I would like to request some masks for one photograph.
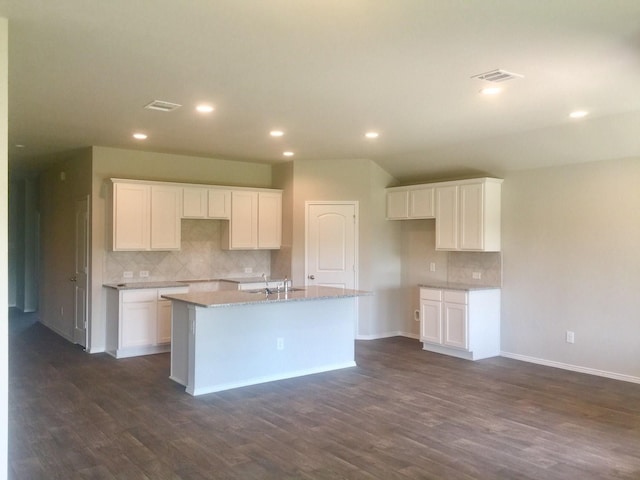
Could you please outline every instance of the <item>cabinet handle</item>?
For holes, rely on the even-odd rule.
[[[309,274],[308,279],[313,280],[315,280],[315,276],[314,275],[310,275]]]
[[[78,281],[77,280],[77,278],[75,275],[71,277],[70,276],[69,281],[74,282]]]

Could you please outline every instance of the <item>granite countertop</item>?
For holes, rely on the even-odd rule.
[[[104,287],[111,288],[118,290],[147,289],[156,288],[188,287],[189,282],[183,281],[155,281],[153,282],[140,282],[118,283],[103,284]]]
[[[461,290],[466,291],[479,290],[498,289],[502,288],[498,286],[493,286],[470,284],[459,283],[453,282],[434,281],[432,282],[422,283],[417,286],[424,288],[432,288],[452,290]]]
[[[265,279],[261,276],[256,277],[246,277],[226,278],[222,278],[218,280],[220,281],[234,283],[238,284],[249,283],[264,283]],[[267,275],[267,282],[283,282],[285,278],[272,278]]]
[[[288,292],[275,292],[268,295],[262,291],[258,293],[250,291],[233,290],[162,295],[162,297],[169,300],[187,303],[195,306],[208,308],[255,304],[264,304],[295,301],[305,301],[364,296],[373,295],[370,292],[330,287],[310,286],[303,288],[294,287]]]

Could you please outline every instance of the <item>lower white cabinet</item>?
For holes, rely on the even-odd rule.
[[[107,352],[117,358],[122,358],[170,351],[171,337],[171,301],[162,299],[163,294],[188,293],[188,286],[183,287],[157,288],[150,288],[119,290],[111,288],[107,289]]]
[[[421,322],[420,339],[423,343],[423,349],[471,360],[476,360],[500,355],[500,289],[460,290],[429,288],[420,288],[420,318]]]

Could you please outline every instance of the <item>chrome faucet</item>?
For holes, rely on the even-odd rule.
[[[269,286],[265,272],[264,274],[263,272],[262,277],[265,283],[265,293],[268,295],[272,293],[269,287]]]

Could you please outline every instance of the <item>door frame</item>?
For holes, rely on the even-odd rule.
[[[305,240],[304,263],[304,283],[307,284],[308,266],[309,238],[308,232],[309,226],[309,210],[312,205],[349,205],[354,207],[355,224],[354,231],[354,282],[353,289],[357,291],[359,282],[359,201],[315,201],[307,200],[305,203]]]
[[[74,273],[75,283],[77,279],[75,270],[77,270],[78,246],[77,242],[78,238],[78,206],[86,202],[84,242],[85,240],[85,255],[86,269],[84,291],[84,345],[78,341],[76,330],[78,312],[77,311],[78,302],[77,297],[77,285],[74,284],[74,307],[73,330],[73,341],[83,346],[84,349],[88,351],[89,331],[89,316],[90,308],[89,301],[90,297],[91,259],[91,223],[90,219],[91,205],[91,195],[86,195],[85,197],[76,199],[75,204],[75,226],[74,249]]]

